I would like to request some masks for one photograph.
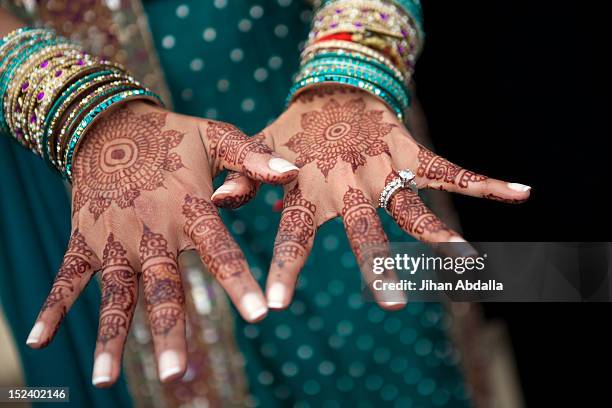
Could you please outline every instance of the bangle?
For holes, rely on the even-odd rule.
[[[54,31],[48,29],[23,27],[14,31],[0,39],[0,130],[11,133],[20,144],[43,157],[49,164],[70,180],[72,160],[76,147],[91,124],[105,111],[119,102],[140,98],[162,104],[158,96],[143,87],[133,78],[121,66],[85,53],[78,45],[56,35]]]
[[[123,102],[136,99],[142,99],[149,100],[158,105],[162,105],[160,98],[153,92],[143,89],[136,89],[123,91],[106,99],[97,105],[86,115],[75,129],[70,140],[66,150],[65,163],[65,169],[64,176],[70,181],[72,173],[72,161],[76,150],[83,135],[95,122],[99,118],[101,114],[117,104]]]

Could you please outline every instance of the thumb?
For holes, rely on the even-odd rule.
[[[224,183],[212,194],[211,199],[214,205],[220,208],[233,209],[238,208],[249,202],[256,194],[261,183],[251,179],[246,176],[236,172],[229,172],[225,179]]]
[[[247,136],[234,126],[220,122],[209,122],[206,134],[210,144],[210,153],[213,159],[226,169],[238,172],[254,180],[271,184],[286,184],[294,180],[299,172],[299,168],[290,162],[273,154],[272,149],[264,142],[265,138],[264,132],[252,137]]]

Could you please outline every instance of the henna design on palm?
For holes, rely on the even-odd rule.
[[[132,207],[136,198],[144,191],[153,191],[163,186],[164,179],[167,173],[176,171],[183,167],[180,156],[171,150],[179,146],[184,134],[175,130],[163,130],[166,123],[166,113],[154,112],[138,115],[128,108],[124,107],[105,119],[104,126],[95,126],[80,148],[75,160],[74,175],[74,184],[73,211],[76,212],[86,205],[96,220],[114,203],[121,209]],[[157,138],[151,138],[152,134],[162,135]]]
[[[182,211],[186,219],[184,230],[198,248],[204,262],[215,278],[223,280],[238,276],[244,272],[246,261],[240,249],[224,226],[214,205],[205,199],[189,195],[185,196]]]
[[[74,284],[82,278],[86,273],[91,271],[91,267],[90,260],[93,255],[93,251],[88,246],[83,235],[76,228],[71,237],[61,266],[56,276],[54,284],[46,300],[41,309],[41,313],[64,301],[75,289]],[[66,314],[66,308],[64,305],[62,313]]]
[[[316,227],[314,217],[316,210],[316,205],[303,197],[302,192],[297,184],[285,195],[283,214],[279,226],[274,246],[273,258],[278,266],[282,268],[286,262],[292,262],[305,256],[307,246],[314,235]]]
[[[383,110],[367,110],[363,98],[358,98],[342,104],[333,99],[329,100],[320,111],[315,110],[302,114],[301,123],[302,131],[291,137],[285,145],[293,152],[297,154],[295,162],[299,168],[313,161],[326,179],[339,160],[350,164],[353,172],[366,164],[366,156],[376,157],[384,153],[391,156],[387,143],[382,139],[391,132],[395,125],[390,123],[383,122]]]
[[[98,336],[98,341],[104,344],[120,335],[122,331],[127,334],[136,300],[137,277],[127,258],[127,252],[119,241],[115,240],[114,236],[111,232],[108,237],[103,253],[102,294],[100,325]]]
[[[184,319],[184,312],[183,307],[185,300],[180,274],[178,269],[176,252],[169,252],[167,239],[161,234],[155,233],[145,226],[140,245],[139,252],[142,265],[142,272],[144,284],[144,293],[152,331],[154,335],[166,335],[177,325],[178,321]]]
[[[432,181],[440,181],[445,183],[454,184],[462,188],[468,188],[470,183],[475,182],[481,182],[487,180],[487,177],[462,168],[435,154],[422,146],[419,146],[417,176],[424,177]]]

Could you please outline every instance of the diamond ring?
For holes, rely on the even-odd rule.
[[[415,181],[415,175],[410,170],[407,169],[398,171],[398,176],[388,183],[386,185],[382,191],[380,195],[379,203],[379,207],[383,208],[387,210],[389,202],[392,197],[398,190],[410,188],[415,192],[417,191],[417,185]]]

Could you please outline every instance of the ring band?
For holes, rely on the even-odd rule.
[[[415,192],[417,191],[417,185],[415,181],[415,175],[410,170],[407,169],[398,171],[398,177],[395,177],[393,180],[386,184],[380,195],[379,202],[379,207],[388,210],[388,205],[392,197],[398,190],[410,188]]]

